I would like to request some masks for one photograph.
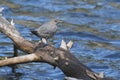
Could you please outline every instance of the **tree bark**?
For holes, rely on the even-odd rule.
[[[34,54],[28,54],[30,55],[26,55],[17,57],[10,58],[8,59],[6,58],[5,60],[1,60],[0,62],[0,66],[5,66],[15,64],[24,63],[34,61],[39,61],[40,58]]]
[[[4,60],[0,60],[0,66],[5,66],[15,64],[17,64],[29,62],[42,62],[47,63],[54,66],[55,67],[59,67],[63,72],[66,76],[72,77],[85,80],[100,80],[100,79],[102,80],[103,78],[94,72],[89,68],[83,64],[75,57],[70,53],[70,51],[63,48],[55,48],[54,46],[47,44],[49,45],[47,45],[43,43],[34,43],[27,40],[23,37],[20,34],[16,29],[14,26],[14,24],[11,20],[11,23],[7,21],[4,17],[0,16],[0,32],[1,32],[11,39],[17,47],[19,49],[27,53],[29,53],[29,54],[22,56],[15,57],[11,58],[8,58]]]

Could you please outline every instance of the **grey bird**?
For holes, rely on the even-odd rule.
[[[41,38],[43,39],[41,40],[45,43],[46,43],[45,39],[46,40],[52,37],[53,37],[57,30],[57,24],[63,21],[55,19],[54,19],[50,21],[46,23],[45,23],[38,28],[34,30],[31,30],[32,33]]]

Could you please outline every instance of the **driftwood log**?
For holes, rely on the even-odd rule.
[[[18,49],[23,51],[27,53],[29,53],[28,54],[21,56],[14,57],[10,58],[5,58],[4,60],[0,60],[0,66],[4,66],[18,64],[30,62],[42,62],[47,63],[55,67],[59,67],[67,77],[68,80],[70,76],[71,77],[84,80],[108,80],[104,78],[103,74],[98,74],[93,71],[89,68],[83,64],[75,57],[70,53],[70,49],[72,45],[72,43],[71,41],[67,44],[62,40],[60,48],[55,48],[53,45],[45,44],[41,42],[35,43],[25,39],[25,38],[21,36],[21,35],[14,26],[14,23],[12,19],[11,22],[8,22],[5,18],[0,15],[0,31],[12,40],[15,46],[17,46]]]

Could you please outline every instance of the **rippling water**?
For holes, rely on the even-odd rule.
[[[0,0],[0,7],[4,7],[3,16],[9,20],[14,19],[16,27],[25,38],[32,41],[32,40],[36,41],[40,39],[38,38],[32,34],[31,34],[29,30],[35,28],[39,27],[43,23],[55,18],[61,20],[65,21],[61,24],[57,33],[54,37],[55,47],[59,47],[61,40],[64,39],[68,42],[70,40],[74,41],[74,45],[71,51],[81,62],[89,67],[96,72],[104,72],[107,77],[111,77],[117,80],[120,80],[120,75],[119,77],[120,71],[120,49],[120,16],[119,18],[120,12],[120,1],[118,0]],[[41,63],[27,63],[29,64],[24,64],[18,65],[16,69],[16,73],[12,73],[10,67],[4,67],[0,68],[0,80],[62,80],[65,76],[58,68],[54,70],[53,67],[47,64]],[[12,45],[12,41],[4,35],[0,33],[0,56],[12,56],[13,50]],[[20,55],[25,53],[19,52],[21,53]]]

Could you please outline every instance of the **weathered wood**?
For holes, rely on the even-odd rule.
[[[34,48],[35,48],[35,45],[21,36],[20,34],[16,29],[13,24],[9,23],[5,18],[0,15],[0,32],[4,33],[7,37],[9,37],[19,49],[23,51],[28,53],[32,53]]]
[[[81,63],[81,62],[69,52],[68,48],[69,48],[71,47],[66,48],[68,47],[62,48],[64,47],[58,48],[53,47],[55,46],[48,45],[41,43],[36,44],[29,41],[23,38],[20,34],[16,29],[14,26],[13,20],[10,24],[4,17],[0,16],[0,32],[2,32],[3,33],[13,41],[17,47],[18,48],[23,51],[28,53],[32,53],[31,54],[10,58],[4,60],[0,60],[0,66],[4,66],[8,65],[17,64],[28,62],[38,61],[40,62],[49,63],[51,65],[59,67],[64,73],[66,76],[73,77],[80,79],[87,80],[92,80],[90,79],[97,80],[102,79],[99,75],[94,72],[89,68]],[[68,46],[67,44],[66,46]]]
[[[14,64],[24,63],[29,62],[35,61],[39,61],[40,58],[34,54],[27,54],[29,55],[19,56],[20,57],[7,58],[4,60],[0,60],[0,66],[6,66]]]

